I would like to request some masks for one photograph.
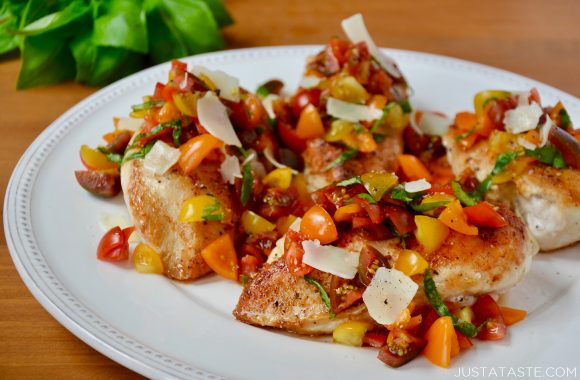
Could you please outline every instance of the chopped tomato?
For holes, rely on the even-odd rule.
[[[181,154],[178,163],[184,173],[188,174],[193,172],[207,155],[215,149],[217,149],[223,146],[223,142],[210,134],[202,134],[192,138],[182,145],[180,147]]]
[[[176,59],[173,59],[171,62],[171,67],[172,69],[176,69],[183,70],[183,71],[187,70],[187,63],[180,61]]]
[[[425,340],[412,334],[408,331],[397,328],[394,328],[389,334],[387,338],[386,345],[380,349],[378,356],[379,360],[392,367],[399,367],[407,363],[419,355],[425,346],[426,342]]]
[[[108,160],[106,155],[101,152],[86,145],[82,145],[80,149],[80,157],[82,162],[88,170],[100,170],[113,169],[118,167],[117,164]]]
[[[372,222],[376,224],[381,223],[385,218],[384,214],[383,214],[380,206],[376,204],[371,204],[368,200],[359,197],[355,197],[354,199],[356,203],[360,205],[367,213]]]
[[[259,263],[259,259],[253,255],[246,255],[241,258],[240,263],[240,274],[245,275],[249,277],[251,277],[256,273],[258,272]]]
[[[133,255],[133,263],[137,272],[142,273],[161,274],[164,272],[164,268],[162,260],[160,256],[153,248],[148,245],[144,243],[139,243],[135,248]]]
[[[285,262],[288,269],[292,275],[299,277],[306,275],[313,271],[315,269],[302,262],[302,259],[304,254],[304,250],[302,246],[302,241],[305,240],[303,235],[292,230],[288,230],[286,236],[284,244],[285,252]]]
[[[106,232],[100,241],[97,250],[97,258],[104,261],[120,261],[128,259],[129,255],[129,249],[128,240],[130,236],[134,231],[134,227],[130,227],[123,229],[117,226]]]
[[[363,290],[351,284],[349,280],[344,279],[338,276],[333,275],[331,281],[331,290],[329,293],[332,309],[336,314],[347,309],[362,298]]]
[[[352,219],[352,228],[355,229],[363,228],[372,226],[374,224],[369,217],[364,217],[354,216]]]
[[[338,238],[338,233],[334,222],[328,212],[322,207],[318,205],[315,205],[308,210],[303,217],[300,226],[300,232],[305,235],[307,239],[315,240],[314,239],[319,240],[321,244],[328,244],[334,241]]]
[[[504,319],[505,325],[510,326],[522,320],[527,316],[527,312],[524,310],[516,309],[503,306],[500,306],[501,313]]]
[[[315,107],[318,107],[320,100],[321,90],[315,88],[313,89],[301,89],[292,97],[291,102],[291,106],[292,112],[295,118],[299,118],[304,108],[310,104],[311,104]]]
[[[294,129],[289,125],[279,121],[277,129],[281,139],[286,146],[292,150],[296,152],[303,152],[306,148],[306,140],[299,137]]]
[[[337,222],[350,221],[354,216],[358,216],[366,211],[357,203],[351,203],[351,204],[340,207],[336,210],[334,216],[334,220]]]
[[[310,139],[324,136],[325,132],[324,126],[317,108],[311,104],[308,104],[302,111],[296,127],[296,134],[299,138],[304,139]]]
[[[238,280],[238,261],[233,243],[232,238],[229,234],[225,234],[212,242],[201,251],[201,255],[204,260],[211,269],[218,274],[226,278],[236,281]]]
[[[375,348],[379,348],[384,346],[387,340],[388,332],[383,330],[376,331],[368,331],[363,338],[363,346],[370,346]]]
[[[423,353],[433,364],[444,368],[448,368],[452,357],[456,355],[459,351],[459,345],[456,333],[452,322],[451,317],[445,316],[437,319],[428,330],[426,336],[427,344]]]
[[[373,247],[367,244],[365,244],[360,252],[358,270],[358,274],[360,282],[367,287],[371,282],[373,277],[377,269],[382,266],[387,266],[385,261],[385,257],[380,253]]]
[[[483,328],[477,335],[477,339],[488,340],[499,340],[505,337],[507,329],[501,310],[493,298],[489,295],[481,295],[472,307],[472,309],[475,315],[475,325],[485,324]]]
[[[391,222],[396,230],[398,234],[402,236],[413,231],[416,227],[414,222],[414,218],[412,213],[400,207],[389,205],[385,205],[384,210],[386,216]]]
[[[159,111],[158,118],[159,123],[165,123],[178,119],[180,119],[182,115],[181,113],[174,104],[173,102],[166,102],[161,108]]]
[[[439,221],[447,226],[452,229],[460,233],[467,235],[478,235],[478,228],[468,223],[467,216],[463,210],[459,200],[455,200],[447,205],[438,218]]]
[[[459,348],[462,349],[467,349],[473,346],[473,344],[469,338],[464,335],[460,332],[456,330],[457,339],[458,339]]]
[[[345,63],[346,61],[346,52],[348,49],[350,45],[348,41],[342,40],[337,38],[333,38],[329,41],[329,45],[331,49],[332,53],[341,65]]]
[[[498,228],[503,227],[507,225],[507,223],[503,216],[496,211],[492,205],[487,202],[483,201],[478,204],[473,206],[465,207],[463,210],[467,217],[468,222],[478,226],[487,227]]]
[[[416,180],[422,179],[431,180],[431,174],[423,164],[416,156],[407,154],[397,156],[397,160],[406,178],[411,181]]]

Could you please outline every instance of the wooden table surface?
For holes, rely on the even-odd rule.
[[[580,0],[561,1],[526,0],[518,1],[419,1],[369,0],[365,1],[259,0],[225,0],[237,23],[224,31],[230,48],[292,44],[325,43],[330,36],[341,34],[339,20],[361,11],[372,34],[379,45],[442,54],[479,62],[513,71],[557,87],[576,96],[580,96],[580,27],[577,19],[580,14]],[[48,379],[124,379],[141,377],[90,348],[54,320],[33,298],[19,277],[10,258],[2,232],[0,246],[0,379]],[[10,175],[20,156],[37,135],[63,112],[96,90],[71,83],[17,92],[15,86],[19,63],[18,56],[0,58],[0,129],[0,188],[4,193]]]

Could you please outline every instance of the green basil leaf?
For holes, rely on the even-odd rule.
[[[439,201],[437,202],[430,202],[422,204],[416,205],[411,205],[412,209],[417,212],[422,213],[433,210],[440,207],[445,206],[450,202],[448,201]]]
[[[355,157],[358,155],[358,151],[355,149],[349,149],[344,152],[336,159],[327,165],[322,171],[324,172],[329,170],[334,167],[339,165],[351,158]]]
[[[218,25],[209,7],[203,0],[165,0],[163,1],[150,1],[148,5],[147,21],[149,30],[149,51],[152,58],[155,63],[163,62],[173,58],[221,49],[225,46],[219,31]]]
[[[231,25],[235,22],[234,21],[221,0],[202,0],[208,6],[212,13],[219,27],[223,27]]]
[[[12,51],[18,47],[22,37],[13,33],[19,28],[19,18],[24,8],[24,4],[18,3],[13,4],[5,0],[0,10],[0,55]]]
[[[153,146],[156,142],[156,140],[151,140],[153,141],[148,142],[141,150],[133,153],[123,158],[122,164],[126,163],[126,162],[134,159],[143,158],[150,152]]]
[[[395,186],[391,192],[391,198],[395,200],[399,200],[404,202],[407,203],[414,201],[414,197],[404,189],[404,185],[400,184],[396,186]]]
[[[479,199],[483,198],[486,192],[491,188],[492,184],[492,177],[500,173],[506,166],[520,155],[520,153],[511,151],[513,152],[509,152],[501,153],[497,158],[494,167],[491,173],[487,176],[483,182],[481,182],[472,195],[479,197]]]
[[[356,176],[349,179],[341,181],[336,184],[337,186],[344,187],[355,184],[363,184],[362,180],[360,176]]]
[[[309,283],[315,286],[319,292],[320,295],[323,302],[329,311],[329,319],[334,319],[335,315],[334,310],[333,312],[330,300],[330,299],[327,292],[326,291],[319,282],[310,277],[305,275],[303,278]]]
[[[123,160],[123,156],[120,154],[112,153],[108,151],[105,147],[99,146],[101,147],[97,147],[97,150],[105,155],[108,161],[113,162],[119,165],[121,165],[121,164]]]
[[[142,1],[138,0],[115,0],[117,1],[106,2],[99,10],[99,14],[94,23],[94,28],[93,43],[99,46],[104,46],[122,48],[139,53],[148,53],[148,37],[145,11],[142,6]]]
[[[241,193],[241,201],[244,206],[248,203],[252,192],[253,186],[253,178],[250,164],[246,163],[243,167],[243,173]]]
[[[463,205],[468,206],[473,206],[479,203],[481,197],[477,194],[472,194],[465,191],[458,182],[452,180],[451,186],[456,197]]]
[[[220,221],[224,219],[224,213],[214,213],[219,210],[220,210],[221,206],[220,201],[216,198],[214,198],[214,203],[211,204],[204,207],[202,211],[202,215],[201,218],[206,221]]]
[[[54,38],[47,35],[28,36],[24,40],[21,53],[21,67],[17,82],[17,89],[22,89],[35,86],[48,85],[62,82],[74,78],[75,68],[75,63],[67,42],[64,40]]]
[[[357,194],[356,197],[367,200],[368,201],[372,204],[377,204],[376,200],[369,194],[367,193],[359,193],[361,194]]]
[[[73,0],[64,8],[55,12],[48,14],[28,24],[18,31],[18,34],[29,36],[41,34],[68,26],[90,14],[91,7],[83,0]]]
[[[559,149],[553,146],[545,146],[543,147],[532,150],[525,149],[525,153],[529,156],[536,158],[539,161],[545,164],[547,164],[559,169],[567,167],[562,155]]]
[[[562,108],[559,112],[560,119],[561,123],[560,127],[566,130],[571,123],[571,119],[565,108]]]
[[[141,104],[131,106],[132,110],[135,111],[147,110],[156,107],[160,107],[164,105],[166,101],[160,100],[154,100],[146,102],[145,102]]]

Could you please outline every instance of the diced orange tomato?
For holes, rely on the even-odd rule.
[[[291,225],[296,221],[297,217],[297,216],[291,214],[291,215],[280,217],[276,222],[276,228],[278,232],[282,235],[284,235],[288,230]]]
[[[308,104],[302,111],[299,118],[296,129],[296,134],[298,138],[304,139],[308,139],[320,137],[323,137],[325,133],[324,127],[319,113],[317,108],[311,104]]]
[[[459,351],[459,345],[457,336],[454,329],[451,317],[446,316],[444,317],[439,317],[430,327],[426,334],[427,344],[423,352],[426,357],[434,364],[444,368],[448,368],[452,357],[456,355]]]
[[[97,150],[93,149],[86,145],[82,145],[80,149],[80,157],[82,162],[88,170],[98,170],[115,169],[119,166],[116,163],[109,161],[105,155]]]
[[[467,207],[463,209],[464,212],[467,217],[467,221],[472,224],[477,226],[497,228],[503,227],[507,225],[507,223],[503,216],[496,211],[492,205],[487,202],[483,201],[476,205]]]
[[[229,234],[225,234],[212,242],[201,251],[201,254],[204,260],[211,269],[218,274],[233,281],[237,281],[238,277],[238,262],[235,250],[231,236]]]
[[[195,170],[206,156],[208,156],[210,152],[223,146],[223,142],[210,134],[201,134],[192,138],[182,145],[180,147],[181,154],[178,163],[184,173],[189,174]]]
[[[334,222],[328,212],[322,207],[318,205],[315,205],[308,210],[303,217],[300,226],[300,232],[305,235],[307,239],[315,240],[314,239],[319,240],[321,244],[327,244],[333,242],[338,238],[338,233]]]
[[[438,249],[446,239],[449,233],[449,228],[438,219],[427,216],[421,215],[417,215],[413,218],[417,227],[415,233],[417,240],[424,248],[425,252],[429,253]]]
[[[421,179],[423,178],[430,182],[431,178],[431,174],[423,164],[416,156],[408,154],[398,155],[397,159],[400,166],[407,179],[411,181]]]
[[[308,191],[307,184],[305,177],[303,173],[299,173],[298,175],[293,176],[291,183],[291,188],[295,189],[298,194],[298,199],[300,202],[301,206],[306,207],[310,207],[313,203],[310,192]]]
[[[387,102],[387,100],[386,96],[382,95],[373,95],[370,99],[368,103],[369,106],[377,109],[382,110],[385,106]]]
[[[477,118],[475,114],[470,112],[458,112],[455,117],[455,125],[460,132],[464,133],[468,132],[477,125]]]
[[[473,346],[473,344],[470,339],[458,331],[456,331],[459,347],[461,349],[467,349]]]
[[[455,200],[447,205],[438,218],[438,220],[444,224],[448,227],[460,233],[467,235],[478,235],[478,228],[468,223],[467,216],[464,211],[461,205],[459,200]]]
[[[503,316],[504,321],[507,326],[508,326],[512,325],[524,319],[527,315],[527,311],[524,310],[511,308],[503,306],[500,306],[501,313]]]
[[[158,117],[159,123],[166,123],[181,118],[181,113],[174,104],[173,102],[166,102],[161,108],[159,112]]]
[[[364,215],[365,213],[364,209],[357,203],[353,203],[340,207],[337,209],[334,215],[334,220],[337,222],[350,221],[355,215]]]
[[[144,243],[139,243],[135,248],[133,255],[133,263],[137,272],[142,273],[161,274],[164,272],[164,268],[163,263],[160,256],[153,248],[148,245]]]

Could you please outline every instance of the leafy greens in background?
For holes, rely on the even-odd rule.
[[[142,68],[149,63],[154,64],[193,54],[222,49],[224,45],[219,29],[234,22],[220,0],[0,0],[0,55],[19,49],[22,61],[17,84],[18,89],[53,84],[72,79],[82,83],[97,86],[107,84]]]

